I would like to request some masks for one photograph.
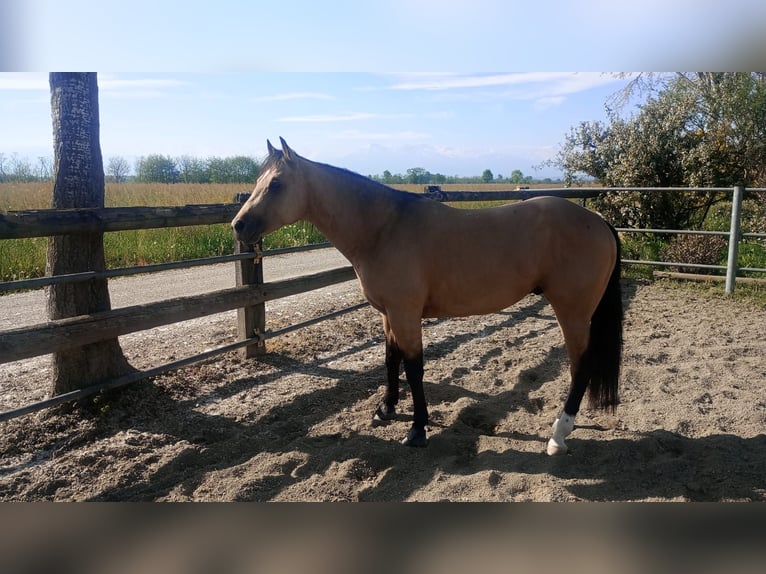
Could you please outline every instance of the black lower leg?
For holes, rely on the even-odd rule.
[[[385,401],[387,405],[393,408],[398,403],[399,397],[399,378],[401,363],[403,358],[403,354],[396,343],[387,341],[386,348],[387,387]]]
[[[570,389],[564,408],[565,413],[572,416],[577,415],[583,398],[590,381],[590,371],[588,362],[587,352],[581,359],[577,367],[574,372]]]
[[[404,358],[404,367],[407,379],[411,389],[413,401],[413,424],[404,443],[409,446],[426,446],[427,442],[425,427],[428,420],[428,415],[423,386],[423,357],[421,352],[419,355],[411,359]]]
[[[375,413],[376,418],[384,420],[390,420],[396,417],[396,406],[399,400],[399,375],[403,354],[396,343],[386,340],[386,352],[385,361],[387,372],[387,384],[385,396],[383,401],[378,407]]]

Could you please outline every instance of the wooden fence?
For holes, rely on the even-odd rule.
[[[364,304],[354,306],[275,331],[266,332],[265,302],[355,279],[354,270],[348,266],[299,277],[268,283],[263,282],[263,258],[274,254],[325,247],[325,245],[261,252],[260,248],[239,244],[234,255],[148,266],[79,273],[69,275],[0,283],[0,291],[37,288],[60,282],[81,282],[97,277],[114,277],[219,263],[229,261],[235,263],[236,287],[194,296],[177,298],[48,322],[0,332],[0,363],[20,360],[73,348],[143,330],[231,310],[238,309],[238,341],[209,351],[35,403],[0,414],[0,421],[8,419],[178,368],[236,349],[243,349],[244,356],[254,356],[264,351],[264,342],[268,339],[361,308]],[[0,240],[89,232],[100,232],[223,223],[230,222],[247,196],[241,193],[232,204],[120,208],[24,211],[0,215]],[[445,192],[431,187],[426,195],[438,201],[470,201],[521,200],[543,195],[585,199],[595,197],[607,191],[647,191],[647,188],[591,188],[472,192]],[[737,273],[737,246],[742,238],[766,238],[764,234],[740,234],[739,225],[743,188],[732,189],[694,188],[692,192],[731,191],[733,200],[731,227],[729,233],[729,262],[727,266],[726,291],[731,293]],[[698,233],[690,231],[624,229],[623,232]],[[628,260],[624,263],[695,266],[691,264]],[[744,269],[750,271],[766,273],[766,269]]]

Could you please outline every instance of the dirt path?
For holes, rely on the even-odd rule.
[[[113,308],[142,304],[176,297],[196,295],[235,286],[233,264],[221,264],[180,270],[175,270],[115,279],[109,282],[110,295]],[[350,264],[336,249],[322,249],[314,251],[267,257],[264,266],[264,280],[271,281],[301,275]],[[40,323],[47,321],[45,310],[45,294],[43,290],[31,291],[0,296],[0,331]]]
[[[429,447],[409,450],[398,443],[410,425],[411,402],[408,392],[402,398],[400,419],[384,426],[371,426],[371,415],[383,392],[382,339],[377,316],[370,308],[272,341],[266,359],[246,362],[233,354],[125,389],[115,400],[99,402],[91,413],[41,413],[4,424],[0,436],[0,500],[527,500],[550,501],[595,500],[766,500],[766,308],[663,283],[625,283],[626,324],[621,403],[614,415],[584,410],[569,441],[570,455],[551,458],[544,453],[550,427],[566,395],[568,363],[558,327],[546,300],[533,295],[500,314],[456,320],[426,321],[426,395],[430,406]],[[306,300],[285,300],[268,314],[273,327],[360,301],[357,287],[351,283],[318,292]],[[188,335],[183,344],[208,346],[234,337],[231,323],[213,321]],[[133,360],[161,361],[179,352],[178,343],[162,346],[156,339],[143,351],[130,350]]]
[[[120,337],[120,344],[132,365],[142,370],[198,353],[203,350],[234,341],[236,336],[236,310],[164,326]],[[110,296],[113,308],[144,304],[176,297],[196,295],[235,286],[234,268],[231,263],[180,270],[176,270],[116,279],[109,282]],[[0,364],[0,410],[5,411],[46,397],[46,382],[50,377],[50,354],[23,361]],[[314,251],[267,257],[264,266],[264,281],[273,281],[312,273],[326,269],[348,265],[348,261],[335,249],[323,249]],[[7,295],[0,297],[0,330],[34,325],[47,321],[44,290],[37,290]],[[353,297],[360,291],[354,281],[294,297],[290,301],[280,300],[267,303],[267,313],[278,319],[284,307],[303,305],[315,297],[320,301],[331,293]]]

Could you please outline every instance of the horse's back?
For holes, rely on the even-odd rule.
[[[424,268],[430,270],[430,306],[433,314],[469,314],[493,312],[509,306],[531,292],[542,292],[554,298],[562,298],[561,292],[573,297],[589,297],[604,287],[614,265],[616,245],[608,226],[599,215],[565,199],[553,197],[542,197],[496,208],[480,210],[464,210],[442,224],[442,233],[435,233],[438,243],[429,245],[425,240],[426,251],[422,255]]]
[[[614,255],[614,240],[607,224],[599,215],[565,199],[545,196],[494,208],[475,210],[452,209],[448,212],[434,213],[431,220],[418,221],[418,245],[422,246],[424,259],[439,261],[447,265],[459,264],[471,268],[493,268],[511,266],[521,270],[529,268],[542,269],[546,263],[560,265],[559,259],[569,260],[592,252],[601,253],[607,258]]]
[[[552,197],[542,197],[494,208],[474,210],[457,209],[429,201],[414,202],[399,212],[398,218],[380,239],[379,249],[367,268],[358,270],[369,298],[381,300],[378,309],[389,306],[382,300],[391,298],[422,306],[424,316],[461,316],[496,312],[513,304],[531,292],[542,292],[548,295],[564,290],[592,291],[608,279],[611,268],[607,271],[603,262],[610,258],[614,261],[614,242],[607,225],[598,215],[564,199]]]

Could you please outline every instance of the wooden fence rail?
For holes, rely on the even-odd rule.
[[[236,287],[194,296],[175,298],[148,304],[125,307],[108,311],[53,321],[6,331],[0,333],[0,363],[23,359],[49,353],[62,351],[138,331],[249,306],[318,289],[356,278],[352,266],[347,266],[317,273],[265,284]]]
[[[0,215],[0,239],[12,239],[58,235],[102,232],[228,223],[234,217],[241,206],[236,203],[226,204],[192,205],[173,207],[131,207],[52,210],[54,209],[15,211]]]

